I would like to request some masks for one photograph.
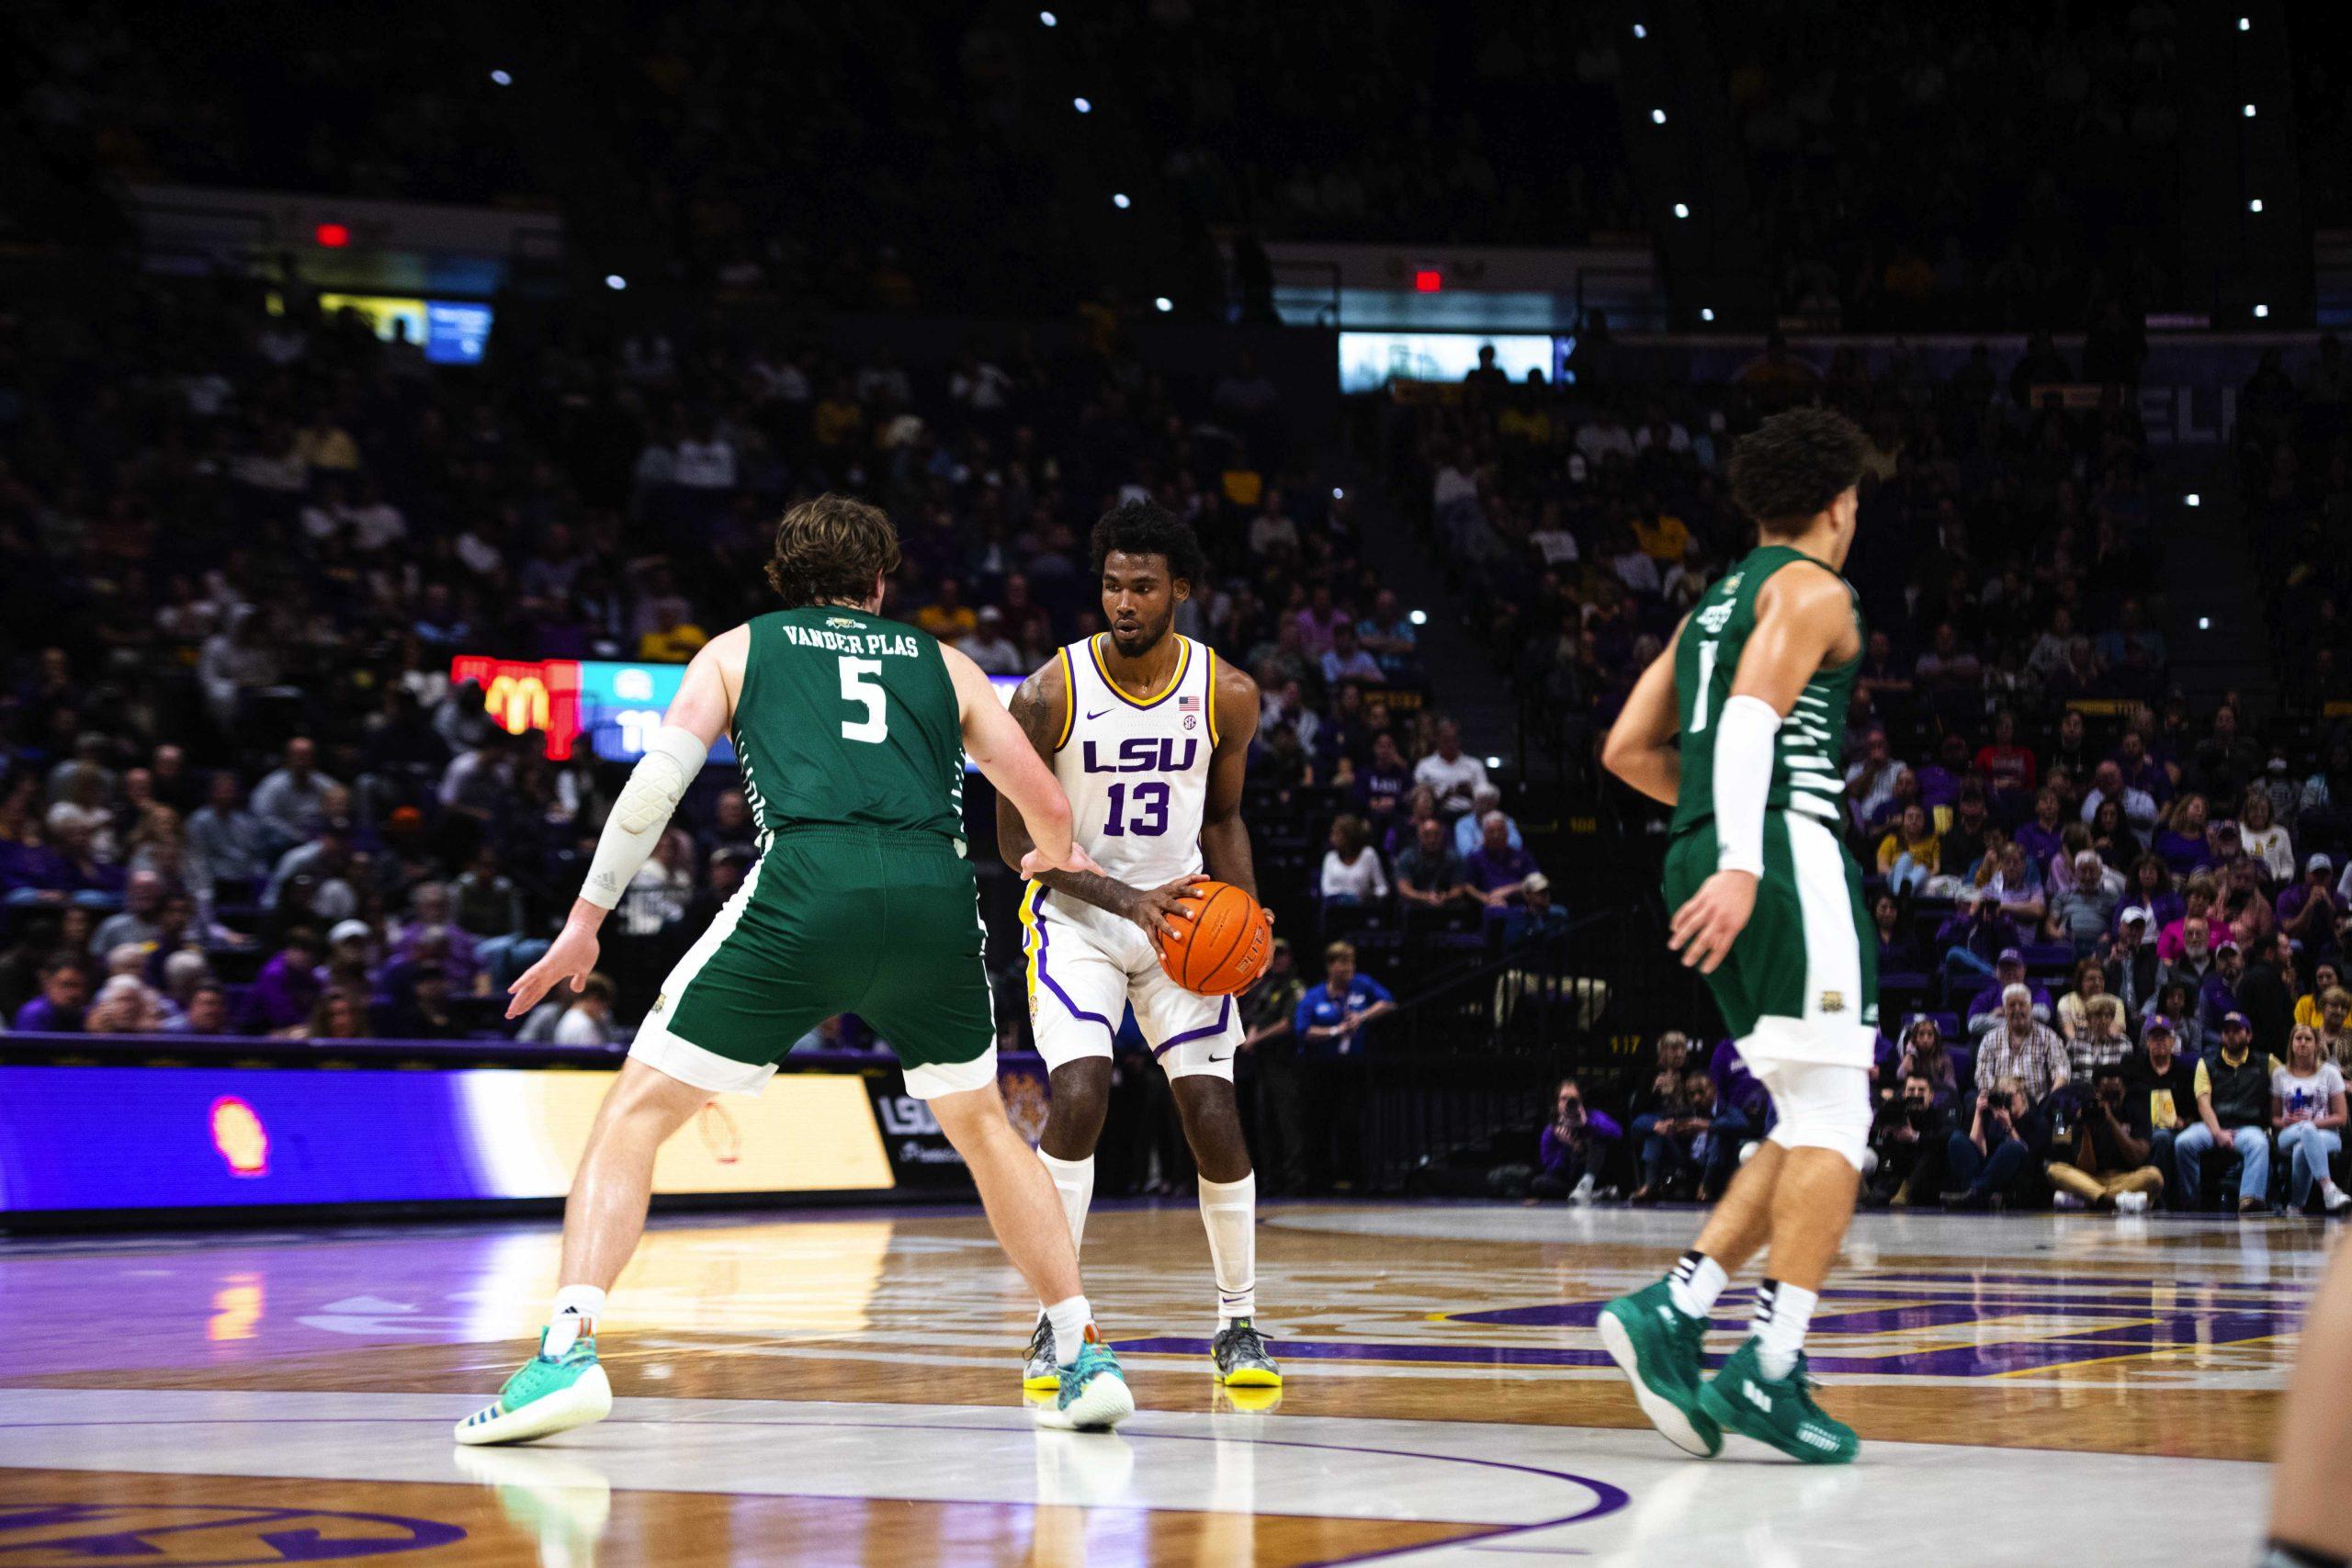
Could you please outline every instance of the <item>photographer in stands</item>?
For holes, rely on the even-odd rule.
[[[1576,1078],[1564,1078],[1556,1090],[1553,1117],[1539,1137],[1538,1169],[1531,1187],[1536,1197],[1581,1203],[1591,1202],[1609,1159],[1623,1135],[1621,1127],[1607,1114],[1587,1105]]]
[[[2086,1106],[2071,1148],[2052,1152],[2064,1156],[2046,1163],[2045,1173],[2057,1192],[2059,1207],[2081,1206],[2126,1213],[2143,1213],[2166,1182],[2153,1159],[2146,1100],[2134,1100],[2127,1092],[2127,1082],[2120,1064],[2103,1064],[2095,1068],[2091,1097]]]

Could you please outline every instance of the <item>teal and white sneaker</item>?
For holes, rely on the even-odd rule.
[[[1091,1327],[1076,1359],[1058,1368],[1058,1392],[1053,1404],[1036,1409],[1035,1417],[1039,1426],[1057,1429],[1107,1431],[1134,1414],[1136,1405],[1115,1356]]]
[[[541,1353],[520,1368],[507,1382],[496,1402],[458,1423],[452,1434],[457,1444],[471,1446],[521,1442],[546,1437],[601,1420],[611,1412],[612,1393],[607,1376],[598,1360],[594,1338],[581,1337],[559,1359]]]

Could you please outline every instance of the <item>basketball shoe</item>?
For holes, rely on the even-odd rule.
[[[1602,1309],[1596,1326],[1604,1348],[1633,1385],[1638,1404],[1656,1429],[1679,1449],[1698,1457],[1713,1457],[1722,1447],[1719,1425],[1701,1404],[1704,1319],[1690,1316],[1677,1308],[1663,1280],[1632,1294],[1611,1301]]]
[[[1767,1378],[1761,1371],[1758,1339],[1752,1337],[1738,1348],[1700,1394],[1706,1414],[1723,1428],[1753,1438],[1798,1460],[1815,1464],[1850,1463],[1859,1450],[1859,1438],[1853,1429],[1826,1415],[1811,1398],[1812,1382],[1804,1353],[1798,1352],[1791,1372],[1780,1379]]]
[[[1053,1405],[1035,1410],[1036,1423],[1048,1428],[1107,1431],[1135,1413],[1135,1403],[1116,1358],[1090,1325],[1076,1359],[1058,1368],[1058,1389]]]
[[[1052,1392],[1059,1387],[1059,1376],[1055,1356],[1053,1330],[1050,1322],[1040,1314],[1024,1356],[1023,1386],[1025,1391]]]
[[[1238,1318],[1217,1333],[1211,1348],[1216,1382],[1230,1387],[1281,1387],[1282,1372],[1250,1318]]]
[[[453,1434],[456,1443],[469,1446],[527,1441],[602,1420],[611,1411],[612,1394],[608,1378],[599,1362],[593,1336],[577,1339],[561,1357],[536,1356],[508,1379],[497,1401],[458,1424]]]

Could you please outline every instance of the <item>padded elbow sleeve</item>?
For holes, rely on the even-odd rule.
[[[708,747],[684,728],[665,725],[650,739],[607,818],[579,897],[607,910],[614,908],[659,840],[688,786],[707,759]]]

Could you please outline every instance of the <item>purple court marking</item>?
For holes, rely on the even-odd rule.
[[[1842,1355],[1820,1340],[1813,1345],[1809,1363],[1817,1371],[1904,1376],[1980,1378],[2184,1347],[2212,1348],[2271,1337],[2295,1327],[2295,1316],[2265,1311],[2147,1314],[2150,1320],[1989,1344],[1941,1347],[1879,1355]],[[1603,1367],[1614,1364],[1600,1348],[1290,1340],[1283,1341],[1283,1355],[1301,1360],[1407,1362],[1465,1367]],[[1204,1339],[1165,1337],[1114,1340],[1116,1349],[1144,1354],[1206,1355],[1210,1345]],[[1719,1367],[1728,1354],[1707,1352],[1706,1364]],[[1864,1313],[1847,1315],[1863,1321],[1892,1314]],[[2110,1310],[2109,1315],[2143,1315]],[[1831,1320],[1815,1319],[1816,1329]]]
[[[1259,1448],[1286,1448],[1419,1460],[1510,1472],[1568,1483],[1594,1495],[1592,1506],[1566,1516],[1524,1525],[1494,1527],[1494,1534],[1513,1534],[1602,1517],[1627,1506],[1631,1496],[1620,1487],[1593,1478],[1528,1464],[1484,1458],[1285,1438],[1237,1438],[1215,1433],[1170,1433],[1129,1430],[1118,1434],[1128,1441],[1248,1442]],[[602,1424],[608,1426],[748,1427],[771,1429],[852,1428],[899,1432],[925,1430],[1009,1435],[1033,1434],[1037,1428],[937,1422],[913,1423],[844,1420],[786,1421],[729,1417],[673,1420],[617,1416]],[[64,1427],[250,1425],[413,1425],[447,1422],[443,1416],[226,1416],[159,1419],[37,1422],[0,1422],[0,1430]],[[1385,1550],[1371,1556],[1394,1555],[1418,1547]],[[1340,1516],[1299,1513],[1289,1517],[1328,1518]],[[1363,1562],[1372,1557],[1330,1560],[1334,1562]],[[788,1495],[838,1495],[825,1493],[797,1493]],[[769,1494],[729,1495],[748,1496],[776,1495]]]
[[[232,1505],[67,1502],[0,1505],[0,1557],[29,1562],[16,1552],[53,1549],[60,1558],[106,1561],[164,1557],[209,1568],[259,1568],[265,1564],[323,1562],[425,1551],[468,1539],[463,1528],[440,1522],[383,1514],[293,1507]],[[231,1531],[243,1543],[257,1540],[270,1547],[271,1556],[197,1559],[185,1555],[191,1535],[210,1530]],[[338,1520],[392,1526],[411,1532],[406,1540],[330,1539],[318,1522]],[[17,1530],[40,1531],[40,1538],[21,1547],[10,1546],[7,1536]],[[69,1538],[53,1532],[84,1521],[91,1525],[90,1534]],[[155,1545],[153,1537],[175,1537],[171,1546]],[[158,1522],[143,1526],[137,1522],[141,1515],[156,1516]],[[276,1524],[284,1528],[264,1531],[255,1528]]]

